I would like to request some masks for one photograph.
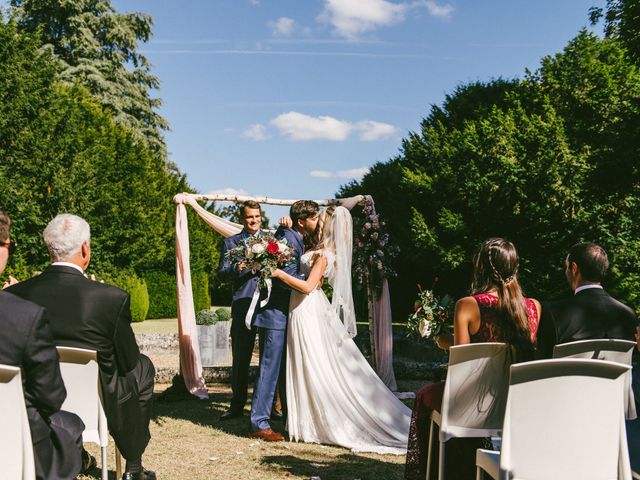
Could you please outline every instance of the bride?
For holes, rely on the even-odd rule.
[[[356,332],[351,286],[352,222],[349,211],[343,207],[330,206],[322,212],[318,225],[319,244],[301,257],[300,273],[305,273],[306,280],[297,279],[278,269],[272,275],[292,287],[287,338],[286,380],[288,413],[287,420],[290,439],[297,441],[338,445],[360,452],[405,454],[406,450],[411,412],[386,386],[372,369],[351,338]],[[331,304],[321,288],[323,277],[327,278],[333,289],[333,300]]]

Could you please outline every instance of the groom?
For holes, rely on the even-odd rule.
[[[255,385],[250,420],[252,432],[250,436],[261,438],[266,441],[282,441],[284,437],[270,428],[269,421],[273,400],[279,376],[284,380],[284,376],[281,372],[287,360],[282,360],[286,345],[286,333],[291,289],[278,280],[274,280],[270,299],[266,306],[258,311],[253,325],[257,327],[260,344],[260,354],[259,375]],[[280,227],[276,233],[276,238],[285,238],[294,251],[294,261],[283,269],[286,273],[299,276],[300,257],[304,252],[304,238],[313,234],[317,228],[319,207],[317,203],[309,200],[301,200],[294,203],[289,210],[294,228]],[[283,406],[287,396],[281,392]]]

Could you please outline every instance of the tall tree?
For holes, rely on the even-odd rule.
[[[604,18],[604,25],[605,33],[608,38],[618,38],[621,40],[636,63],[640,62],[640,0],[607,0],[605,8],[599,7],[594,7],[590,9],[590,19],[592,24],[597,24],[600,20]]]
[[[129,127],[148,143],[153,150],[165,153],[163,130],[168,129],[168,123],[156,111],[161,103],[159,99],[152,97],[151,90],[159,88],[159,81],[150,71],[150,65],[146,57],[137,51],[138,43],[149,41],[153,19],[144,13],[116,13],[109,0],[11,0],[12,13],[20,29],[39,35],[42,44],[51,48],[62,65],[59,75],[60,80],[70,83],[77,82],[81,84],[106,107],[112,111],[114,120],[119,124]]]

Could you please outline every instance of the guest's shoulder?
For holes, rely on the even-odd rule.
[[[30,318],[35,318],[42,314],[44,308],[30,301],[25,300],[14,294],[3,290],[4,291],[0,291],[0,317],[11,317],[20,322]]]
[[[609,297],[612,304],[618,309],[624,312],[624,313],[630,317],[637,318],[637,314],[636,313],[632,308],[608,294],[608,298]]]
[[[89,279],[84,279],[87,281],[84,284],[86,289],[90,290],[103,297],[109,297],[124,300],[129,294],[122,289],[112,284],[105,282],[100,281],[96,281]]]

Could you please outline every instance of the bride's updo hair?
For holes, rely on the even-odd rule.
[[[474,270],[471,291],[472,295],[483,293],[495,289],[498,296],[499,328],[502,340],[516,347],[519,357],[529,360],[533,355],[533,348],[527,311],[521,287],[518,279],[519,257],[515,247],[511,242],[502,238],[490,238],[484,241],[474,259]]]
[[[330,205],[322,211],[319,217],[317,228],[314,236],[315,238],[315,248],[319,250],[322,249],[328,250],[335,253],[334,225],[333,216],[336,206],[334,205]]]

